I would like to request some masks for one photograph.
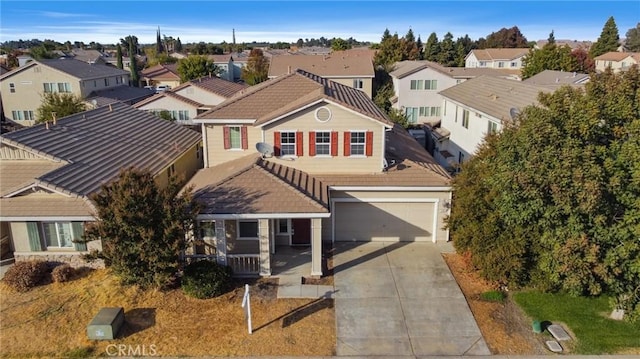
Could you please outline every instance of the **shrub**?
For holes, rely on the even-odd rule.
[[[489,291],[481,293],[480,296],[482,300],[494,302],[503,302],[505,298],[506,297],[504,292],[500,291],[492,290],[493,291]]]
[[[55,267],[52,272],[52,280],[59,283],[66,282],[72,279],[72,278],[75,274],[75,269],[68,264],[63,264]]]
[[[47,263],[43,261],[37,261],[34,260],[30,261],[21,261],[16,263],[10,268],[6,272],[3,280],[8,286],[20,292],[25,292],[34,287],[42,281],[47,274],[49,270]]]
[[[232,285],[231,276],[232,273],[230,267],[224,266],[213,261],[203,260],[194,262],[186,266],[182,280],[182,290],[188,295],[200,299],[212,298],[220,295],[230,290]]]

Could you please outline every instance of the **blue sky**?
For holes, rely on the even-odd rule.
[[[615,0],[603,1],[576,0],[570,1],[412,1],[402,2],[380,1],[284,1],[280,2],[231,0],[223,1],[133,0],[87,1],[52,1],[0,0],[0,42],[22,39],[52,39],[60,42],[69,41],[98,42],[104,44],[113,44],[129,34],[136,35],[142,44],[155,42],[156,30],[159,25],[163,35],[179,37],[183,43],[204,41],[209,42],[232,41],[232,28],[236,30],[236,42],[267,41],[295,42],[299,38],[339,37],[378,42],[385,28],[402,36],[410,28],[425,41],[432,31],[441,39],[448,30],[455,38],[467,34],[474,40],[505,27],[518,26],[528,40],[546,39],[553,29],[556,39],[596,40],[609,16],[614,16],[621,37],[640,21],[640,0],[630,1]]]

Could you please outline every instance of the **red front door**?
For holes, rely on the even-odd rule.
[[[311,230],[310,219],[291,219],[292,229],[292,234],[291,245],[311,245]]]

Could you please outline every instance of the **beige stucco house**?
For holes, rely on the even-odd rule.
[[[43,94],[49,92],[70,93],[83,99],[95,92],[129,84],[130,73],[126,71],[102,64],[90,64],[82,61],[71,59],[57,59],[51,60],[32,61],[21,67],[0,76],[0,90],[2,97],[4,116],[24,126],[32,126],[35,122],[37,109],[41,104]]]
[[[486,49],[475,49],[470,51],[465,58],[465,68],[493,68],[515,70],[520,70],[522,67],[522,59],[529,53],[530,49],[526,48],[488,48]]]
[[[201,167],[201,135],[197,132],[164,120],[121,103],[116,103],[96,109],[2,135],[0,139],[0,225],[1,237],[9,237],[15,260],[38,259],[84,265],[81,255],[93,249],[102,249],[99,240],[85,244],[72,242],[82,236],[85,223],[94,220],[94,207],[88,196],[100,189],[101,185],[117,178],[120,169],[133,166],[154,172],[158,184],[167,185],[169,174],[182,175],[186,181]]]
[[[193,120],[202,126],[205,168],[199,171],[188,184],[195,186],[195,197],[205,205],[199,215],[200,225],[199,237],[208,245],[195,250],[195,255],[208,255],[232,267],[236,273],[267,275],[272,273],[271,257],[285,246],[307,246],[311,248],[309,271],[311,275],[322,275],[321,250],[323,242],[356,241],[448,241],[448,232],[444,228],[444,218],[448,214],[451,198],[450,176],[402,127],[392,123],[364,92],[302,70],[297,70],[252,87]]]
[[[291,73],[297,69],[301,69],[313,73],[330,80],[362,91],[370,98],[372,98],[373,86],[373,81],[375,74],[373,63],[373,51],[351,50],[344,51],[335,51],[328,55],[281,55],[273,56],[270,61],[269,74],[269,78],[274,78]]]
[[[611,68],[614,73],[627,70],[627,69],[636,64],[640,64],[640,53],[626,52],[609,52],[598,56],[594,59],[596,71],[603,72],[608,68]]]
[[[169,88],[175,88],[181,84],[181,80],[177,70],[177,64],[160,64],[144,69],[140,73],[141,82],[146,86],[153,86],[157,87],[162,85],[169,86]]]

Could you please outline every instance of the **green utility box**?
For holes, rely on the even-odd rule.
[[[117,335],[124,322],[124,311],[122,307],[115,307],[111,308],[102,308],[89,324],[87,327],[87,334],[89,339],[94,340],[113,340]]]

